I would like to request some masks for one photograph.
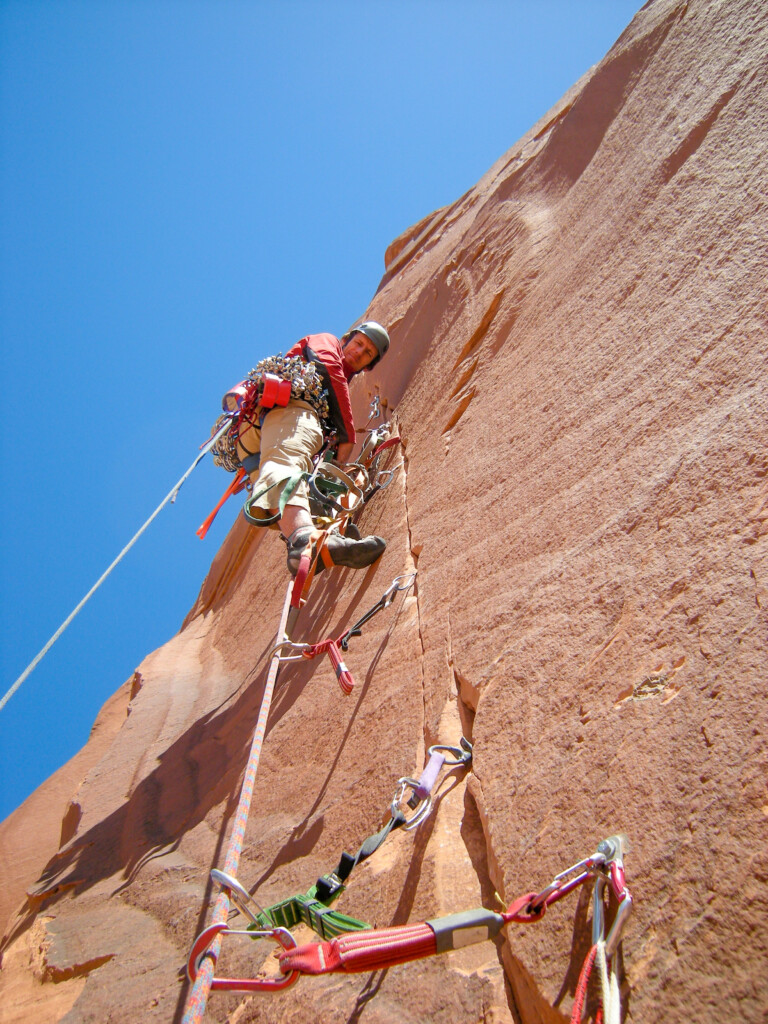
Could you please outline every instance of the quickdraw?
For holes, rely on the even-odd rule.
[[[626,885],[623,858],[626,841],[623,836],[611,836],[598,845],[598,852],[606,857],[604,864],[607,871],[597,875],[593,895],[592,946],[582,968],[572,1009],[571,1024],[579,1024],[581,1017],[590,974],[595,961],[599,963],[601,986],[601,1001],[603,1013],[603,1024],[620,1024],[621,1012],[620,995],[614,955],[632,907],[632,898]],[[609,883],[619,904],[609,934],[605,937],[605,913],[603,899],[604,890]],[[580,871],[583,864],[577,864],[572,870]]]
[[[362,627],[377,613],[392,604],[397,593],[408,590],[413,586],[417,573],[413,572],[396,577],[377,603],[368,611],[349,629],[337,639],[327,639],[313,644],[296,642],[286,639],[277,644],[271,652],[271,656],[277,655],[281,662],[316,658],[319,654],[327,653],[333,665],[336,676],[343,693],[347,695],[351,695],[355,682],[353,676],[345,664],[342,653],[348,650],[350,640],[354,637],[362,635]],[[302,589],[306,580],[299,580],[299,572],[296,577]],[[287,649],[289,654],[281,653]]]
[[[390,805],[390,820],[379,832],[365,840],[354,857],[344,851],[337,867],[319,879],[314,888],[315,894],[321,902],[328,903],[342,892],[351,873],[357,865],[372,855],[382,844],[393,829],[401,827],[408,831],[420,825],[432,811],[432,795],[442,766],[454,766],[469,767],[472,757],[472,745],[462,736],[460,747],[437,745],[429,748],[427,764],[418,781],[407,778],[398,779],[397,789]],[[408,818],[400,805],[409,788],[413,791],[407,805],[417,813]],[[453,760],[448,760],[443,752],[453,753]]]
[[[405,824],[406,831],[415,827],[428,816],[432,808],[432,792],[441,769],[445,766],[468,766],[472,759],[472,745],[462,736],[459,747],[444,745],[432,745],[428,751],[429,759],[426,766],[418,780],[406,777],[400,779],[398,783],[399,788],[391,805],[393,815],[399,803],[409,788],[412,792],[407,805],[417,813]],[[446,753],[454,755],[452,761],[446,757]]]
[[[632,905],[632,898],[625,882],[623,862],[624,837],[612,836],[598,844],[597,852],[556,877],[552,883],[539,893],[528,893],[515,900],[503,914],[481,908],[409,925],[353,933],[338,937],[331,941],[305,945],[278,954],[280,969],[286,973],[321,974],[340,971],[355,973],[372,971],[431,956],[495,937],[510,922],[531,923],[541,919],[549,906],[590,878],[595,878],[593,937],[598,934],[597,946],[602,942],[605,955],[616,949]],[[604,925],[603,891],[609,882],[620,905],[607,939],[602,940]],[[575,1003],[573,1021],[582,1010]],[[590,953],[590,957],[593,962],[596,954]]]
[[[429,748],[427,764],[418,781],[407,778],[400,780],[390,807],[390,819],[378,832],[366,838],[354,855],[343,852],[336,868],[320,877],[307,893],[293,896],[264,909],[235,877],[217,869],[211,870],[211,879],[251,922],[247,933],[259,938],[281,929],[289,929],[302,922],[306,924],[323,940],[330,940],[342,934],[370,930],[368,924],[334,910],[328,906],[344,891],[348,879],[355,867],[369,858],[380,848],[393,830],[402,827],[407,831],[421,824],[431,811],[433,792],[442,767],[469,767],[472,756],[472,745],[462,736],[460,747],[437,745]],[[190,953],[188,970],[193,981],[195,965],[217,934],[244,934],[236,931],[214,933],[209,927],[197,937]],[[409,818],[399,805],[409,787],[414,792],[407,804],[417,812]],[[226,982],[231,989],[233,983],[231,979]]]
[[[383,453],[401,443],[400,435],[390,435],[391,426],[388,422],[370,431],[354,465],[359,469],[365,469],[367,476],[363,504],[367,503],[378,491],[386,488],[391,483],[400,465],[388,470],[379,470],[379,462]]]

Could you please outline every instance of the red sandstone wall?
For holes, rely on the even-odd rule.
[[[357,690],[342,698],[326,659],[281,672],[239,877],[264,904],[303,890],[381,823],[398,777],[420,771],[426,745],[467,734],[476,745],[473,772],[448,781],[436,812],[416,834],[399,833],[356,874],[338,909],[384,926],[456,911],[536,889],[614,830],[629,834],[628,878],[637,903],[623,943],[622,989],[633,1021],[762,1021],[768,1009],[766,727],[768,407],[765,281],[768,19],[760,3],[658,0],[645,6],[606,58],[459,201],[423,220],[388,249],[386,274],[368,312],[392,326],[394,355],[355,385],[359,413],[378,387],[406,442],[397,479],[367,510],[361,525],[390,539],[383,562],[364,574],[340,571],[320,578],[301,623],[306,639],[335,635],[375,601],[396,574],[418,567],[418,591],[374,621],[349,652]],[[25,852],[8,870],[8,920],[0,984],[3,1022],[177,1020],[187,987],[179,969],[204,918],[209,868],[218,865],[262,691],[265,665],[284,591],[283,545],[236,522],[181,633],[142,663],[127,714],[86,747],[68,813],[58,786],[43,787],[0,830],[5,857],[25,849],[43,803],[67,823],[61,849],[56,824],[36,865]],[[503,939],[381,974],[304,980],[279,998],[212,995],[208,1019],[220,1021],[489,1021],[560,1022],[567,1018],[581,961],[590,942],[586,893],[556,906],[536,927],[511,926]],[[254,969],[266,951],[229,952],[226,970]]]

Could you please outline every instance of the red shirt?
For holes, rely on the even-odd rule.
[[[287,357],[301,355],[304,360],[315,364],[327,390],[331,422],[336,432],[338,443],[354,442],[356,434],[349,393],[348,382],[354,374],[345,362],[341,342],[333,334],[323,333],[308,336],[300,340],[287,353]]]

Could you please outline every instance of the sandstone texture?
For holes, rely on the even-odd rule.
[[[385,821],[398,777],[419,775],[428,745],[469,737],[475,748],[473,767],[445,777],[434,813],[414,832],[399,831],[353,875],[337,909],[383,927],[504,901],[544,885],[612,832],[628,835],[627,878],[635,899],[620,961],[625,1010],[632,1022],[763,1021],[768,1013],[768,750],[765,702],[768,643],[768,314],[765,283],[768,249],[768,9],[753,0],[654,0],[642,9],[607,56],[463,198],[426,218],[389,246],[385,275],[367,314],[391,326],[394,354],[353,385],[359,423],[378,392],[404,441],[388,458],[396,477],[366,508],[359,526],[389,539],[384,559],[365,573],[338,570],[318,577],[294,638],[316,640],[338,635],[375,602],[396,575],[418,569],[417,585],[353,639],[346,661],[358,682],[351,697],[342,696],[327,657],[281,669],[238,876],[263,906],[304,890]],[[209,918],[210,868],[221,866],[285,591],[284,548],[270,531],[254,532],[238,517],[180,633],[150,656],[106,707],[89,745],[0,827],[4,878],[0,1019],[5,1023],[179,1021],[189,987],[182,970],[193,939]],[[222,1022],[463,1022],[553,1024],[568,1020],[579,970],[591,942],[588,888],[555,905],[537,925],[510,925],[498,940],[375,974],[305,978],[281,996],[210,995],[207,1019]],[[220,973],[256,972],[270,947],[231,940],[220,963]]]

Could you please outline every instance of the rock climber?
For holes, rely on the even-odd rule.
[[[349,381],[359,372],[372,369],[387,352],[390,342],[387,330],[376,321],[364,321],[339,338],[327,333],[306,336],[286,353],[285,360],[300,356],[299,373],[305,373],[310,382],[304,391],[304,399],[292,397],[285,406],[274,406],[258,421],[242,422],[238,438],[237,453],[252,482],[254,495],[260,490],[266,491],[250,505],[250,514],[267,519],[276,517],[280,493],[287,480],[298,472],[310,472],[313,466],[312,459],[320,450],[325,439],[334,433],[337,447],[335,460],[339,465],[348,462],[354,447],[356,434],[349,392]],[[307,484],[302,481],[288,500],[277,525],[288,547],[288,571],[295,575],[303,552],[310,542],[314,527],[309,508]],[[369,566],[383,553],[387,542],[375,535],[355,539],[333,532],[327,537],[326,548],[334,564],[358,569]],[[296,381],[296,369],[291,376]]]

